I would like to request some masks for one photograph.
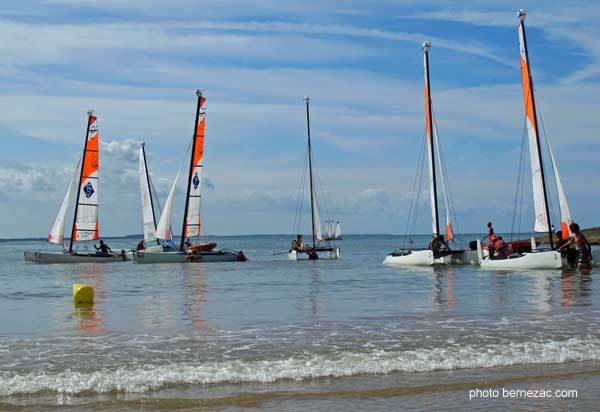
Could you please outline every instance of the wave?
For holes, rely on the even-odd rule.
[[[138,367],[123,367],[116,369],[105,369],[89,372],[67,370],[53,374],[37,371],[22,375],[0,376],[0,396],[49,392],[62,394],[103,393],[118,392],[141,393],[179,384],[258,383],[268,383],[284,380],[303,380],[327,377],[341,377],[366,374],[388,374],[394,372],[423,372],[444,370],[495,367],[525,364],[545,364],[600,360],[600,340],[595,338],[588,339],[572,338],[560,341],[513,343],[504,345],[494,345],[439,348],[399,351],[346,352],[326,355],[315,354],[281,359],[246,361],[240,360],[200,363],[179,363]]]

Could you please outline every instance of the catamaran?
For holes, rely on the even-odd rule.
[[[326,241],[337,240],[342,240],[343,238],[342,234],[341,225],[339,221],[327,220],[325,222],[325,233],[322,239]]]
[[[440,248],[445,242],[440,232],[436,169],[436,150],[437,152],[437,163],[439,163],[440,181],[443,191],[446,220],[446,241],[452,241],[454,237],[451,217],[448,186],[444,167],[442,163],[442,159],[437,129],[434,125],[430,91],[429,58],[430,42],[426,41],[423,45],[424,57],[424,74],[426,131],[428,147],[430,192],[432,219],[433,239],[431,244],[438,244],[439,248],[435,246],[425,249],[401,248],[387,255],[382,264],[390,266],[403,266],[407,265],[422,266],[428,266],[436,264],[462,263],[461,258],[464,250],[452,250],[448,247]]]
[[[201,90],[196,90],[197,100],[196,117],[191,149],[191,157],[187,185],[186,200],[182,228],[181,242],[179,248],[172,246],[171,215],[176,188],[181,172],[181,168],[178,172],[172,185],[153,236],[157,243],[151,246],[147,245],[146,249],[134,252],[133,259],[135,263],[169,263],[247,261],[244,252],[225,249],[215,251],[216,243],[191,244],[191,239],[199,237],[201,225],[200,212],[204,145],[206,114],[206,100]],[[144,222],[146,233],[146,222],[149,231],[155,221],[150,216],[149,208],[146,208]],[[142,192],[150,192],[146,191],[142,187]]]
[[[308,154],[308,163],[310,188],[311,221],[312,239],[312,243],[307,245],[301,240],[301,235],[297,235],[293,241],[292,246],[288,252],[288,260],[315,260],[324,258],[329,259],[340,259],[340,248],[329,243],[330,239],[326,239],[323,235],[321,217],[313,173],[313,167],[312,152],[310,128],[309,97],[305,95],[304,100],[306,104],[307,128]],[[340,228],[340,238],[341,236],[341,226]]]
[[[99,239],[98,201],[99,179],[99,135],[97,121],[97,117],[93,115],[93,111],[88,111],[88,118],[84,148],[82,158],[78,161],[64,198],[48,238],[48,242],[63,245],[63,251],[24,251],[24,260],[39,263],[67,263],[90,262],[107,262],[128,260],[125,252],[107,254],[99,252],[83,250],[75,250],[73,246],[75,241],[94,241]],[[74,187],[77,187],[77,192],[71,237],[68,250],[64,250],[64,234],[66,215],[72,192]]]
[[[499,269],[560,269],[563,265],[561,254],[554,249],[554,243],[548,203],[547,187],[543,164],[536,107],[525,32],[525,10],[520,9],[518,14],[519,26],[520,57],[525,110],[532,179],[535,219],[534,232],[546,232],[549,237],[551,250],[538,250],[532,239],[532,251],[495,257],[496,256],[485,255],[479,239],[477,245],[479,262],[482,268]],[[557,186],[561,219],[562,236],[566,239],[570,236],[569,224],[572,222],[565,194],[558,171],[557,166],[548,141],[547,142],[554,171],[555,182]]]

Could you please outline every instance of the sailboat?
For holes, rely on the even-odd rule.
[[[325,220],[325,233],[322,239],[326,241],[335,240],[342,240],[343,238],[341,229],[341,225],[339,221],[334,222],[333,220]]]
[[[97,117],[93,115],[93,111],[88,111],[88,118],[84,148],[82,158],[78,162],[64,198],[48,238],[48,242],[63,245],[63,251],[24,251],[24,260],[39,263],[67,263],[90,262],[106,262],[127,260],[126,254],[122,250],[118,253],[103,254],[85,250],[75,250],[73,246],[75,241],[94,241],[99,239],[98,201],[99,179],[98,173],[99,167],[99,135],[97,121]],[[67,209],[74,187],[77,187],[77,193],[72,228],[72,233],[68,250],[64,250],[64,232]]]
[[[310,188],[311,219],[312,243],[307,245],[302,242],[301,235],[297,235],[292,243],[292,247],[288,252],[288,260],[315,260],[324,258],[329,259],[340,259],[340,248],[323,242],[327,242],[322,233],[322,225],[318,199],[313,174],[312,150],[310,130],[309,97],[305,95],[304,100],[306,104],[307,128],[308,154],[308,161]]]
[[[154,239],[157,240],[157,244],[133,253],[133,260],[137,263],[168,263],[247,261],[243,252],[226,249],[215,251],[216,243],[192,244],[190,239],[199,237],[201,228],[200,209],[201,190],[206,114],[206,100],[201,90],[196,90],[197,100],[196,117],[191,149],[191,157],[187,183],[186,200],[182,228],[181,242],[179,248],[172,247],[171,217],[175,191],[181,172],[181,168],[175,177],[154,233]]]
[[[532,173],[532,181],[535,218],[534,232],[547,232],[550,240],[550,250],[537,250],[532,239],[532,251],[515,254],[504,257],[485,256],[479,240],[477,242],[477,251],[480,264],[482,268],[499,269],[558,269],[562,267],[561,254],[554,250],[554,243],[548,203],[547,186],[544,171],[540,141],[536,107],[526,39],[524,22],[526,15],[525,10],[520,9],[518,14],[519,26],[520,57],[528,140]],[[570,234],[568,226],[571,221],[570,213],[563,188],[553,155],[550,149],[559,198],[559,204],[561,211],[561,219],[562,235],[567,238]]]
[[[436,128],[434,127],[431,100],[429,70],[429,51],[432,46],[429,41],[423,42],[424,59],[424,79],[426,127],[429,161],[429,173],[433,239],[441,238],[437,188],[436,167],[436,150],[439,160],[440,182],[443,190],[446,219],[446,240],[451,241],[454,237],[449,205],[447,185]],[[460,250],[451,250],[447,249],[435,251],[428,249],[399,249],[387,255],[383,262],[384,265],[393,266],[403,266],[407,265],[424,266],[439,264],[462,263],[461,258],[464,251]]]

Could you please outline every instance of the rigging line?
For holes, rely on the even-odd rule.
[[[518,207],[522,196],[520,196],[521,192],[522,179],[524,158],[525,154],[525,137],[527,132],[526,127],[526,117],[524,117],[522,132],[522,136],[521,147],[518,166],[517,173],[517,182],[514,201],[513,208],[513,212],[511,224],[511,240],[515,239],[514,238],[516,218],[519,213]]]
[[[298,200],[296,208],[296,214],[294,220],[294,224],[293,229],[295,234],[300,234],[303,206],[305,185],[306,183],[306,173],[308,161],[308,149],[306,149],[305,156],[300,181]]]
[[[404,240],[412,243],[414,240],[413,238],[416,231],[416,226],[418,219],[420,198],[422,190],[424,177],[425,161],[427,140],[426,135],[426,129],[424,129],[422,136],[415,179],[412,196],[411,205],[411,209],[409,217],[409,221],[407,227],[407,235]]]
[[[435,111],[432,104],[432,109],[433,121],[436,134],[438,154],[439,155],[441,167],[443,172],[442,174],[443,184],[445,188],[446,193],[448,197],[448,202],[450,210],[445,212],[450,216],[452,223],[453,228],[456,233],[460,233],[456,212],[453,195],[447,177],[448,173],[447,172],[446,163],[444,153],[442,149],[442,145],[440,142],[439,133],[437,125],[437,118],[435,114]],[[459,240],[458,244],[462,246],[462,241]]]
[[[414,202],[416,195],[417,184],[419,179],[420,164],[421,160],[424,143],[424,137],[420,141],[417,160],[418,160],[417,167],[415,170],[415,174],[412,187],[410,204],[404,234],[404,238],[400,245],[403,249],[406,241],[410,235],[410,226],[412,222],[412,217],[414,206],[415,208]]]

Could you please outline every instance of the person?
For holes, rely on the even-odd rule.
[[[304,250],[303,249],[302,235],[298,234],[294,240],[292,242],[292,247],[291,245],[292,250],[300,251]]]
[[[145,243],[143,239],[137,244],[136,249],[137,251],[145,249]]]
[[[488,239],[488,244],[493,245],[494,241],[495,243],[496,237],[492,224],[492,222],[488,222],[487,225],[488,231],[488,235],[485,236],[482,240]]]
[[[103,256],[110,256],[110,255],[112,251],[110,247],[101,240],[99,242],[99,247],[94,244],[94,248],[97,250],[96,255]]]
[[[509,253],[508,245],[506,244],[501,236],[499,236],[495,238],[493,245],[494,252],[493,255],[495,257],[506,257],[510,254]]]
[[[185,250],[188,250],[191,246],[191,242],[189,238],[187,238],[184,242],[184,246]]]
[[[561,251],[561,252],[566,258],[567,263],[571,269],[576,267],[577,257],[578,253],[574,246],[575,245],[570,245],[563,250],[561,250],[562,246],[563,246],[569,242],[569,238],[563,240],[562,231],[558,231],[556,234],[557,238],[557,250]]]
[[[432,239],[429,244],[428,248],[434,252],[434,254],[440,252],[444,246],[444,250],[450,250],[450,248],[443,235],[434,235]]]
[[[564,244],[557,250],[562,251],[574,244],[576,245],[579,250],[579,258],[578,269],[591,269],[592,255],[591,250],[591,246],[585,236],[580,232],[580,228],[578,224],[572,222],[569,226],[569,228],[572,233],[572,237]]]

